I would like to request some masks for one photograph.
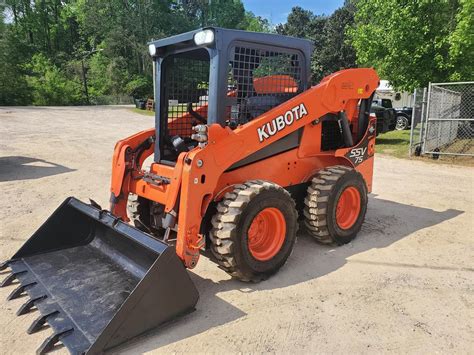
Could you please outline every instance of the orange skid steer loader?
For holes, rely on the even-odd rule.
[[[165,322],[194,309],[199,296],[185,269],[195,268],[201,254],[207,255],[232,276],[243,281],[261,281],[275,273],[286,261],[293,248],[300,219],[309,234],[322,243],[344,244],[352,240],[360,230],[367,209],[367,193],[371,192],[376,122],[369,115],[372,97],[380,79],[373,69],[348,69],[329,75],[313,88],[309,85],[312,44],[308,41],[289,37],[216,28],[205,28],[149,43],[149,51],[153,59],[156,104],[155,127],[120,141],[115,146],[112,169],[110,211],[103,210],[95,203],[86,204],[69,197],[22,247],[18,252],[0,266],[12,270],[0,286],[19,281],[9,300],[26,293],[30,297],[17,313],[23,314],[36,307],[40,314],[27,331],[32,334],[48,323],[54,332],[38,349],[39,353],[48,352],[61,342],[72,354],[101,353]]]

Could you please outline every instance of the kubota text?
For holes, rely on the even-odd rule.
[[[300,119],[308,114],[307,110],[303,103],[302,103],[289,110],[283,115],[278,116],[271,121],[263,125],[257,129],[260,143],[269,138],[286,127],[292,125],[296,121]]]

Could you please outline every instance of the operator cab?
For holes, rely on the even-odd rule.
[[[155,83],[156,131],[155,162],[176,161],[178,155],[197,146],[198,142],[192,138],[195,126],[217,123],[235,129],[239,124],[244,124],[309,88],[310,84],[310,60],[313,47],[311,42],[307,40],[278,35],[208,27],[149,43],[149,50],[154,60],[155,72]]]

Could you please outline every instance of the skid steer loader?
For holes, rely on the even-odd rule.
[[[13,299],[27,293],[28,299],[18,312],[19,316],[35,308],[41,313],[27,331],[32,334],[48,324],[54,332],[38,349],[39,353],[48,352],[61,342],[74,354],[101,353],[165,322],[194,309],[199,296],[185,269],[195,268],[201,254],[206,254],[228,273],[237,279],[254,282],[266,279],[285,263],[294,246],[299,219],[317,242],[341,244],[351,241],[360,230],[366,213],[367,193],[371,192],[376,122],[369,115],[372,97],[380,79],[373,69],[347,69],[327,76],[316,86],[310,87],[311,41],[283,36],[215,28],[205,28],[149,43],[149,51],[153,60],[156,114],[154,127],[117,142],[113,156],[110,209],[104,210],[94,203],[87,204],[69,197],[16,253],[0,267],[12,270],[0,286],[18,284],[8,298]]]

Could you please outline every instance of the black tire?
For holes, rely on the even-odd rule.
[[[401,115],[397,115],[396,120],[396,124],[395,129],[400,131],[405,130],[409,128],[409,120],[407,116],[403,115],[399,114]]]
[[[368,197],[366,184],[361,174],[352,168],[345,166],[334,166],[323,169],[313,178],[310,186],[308,187],[304,213],[305,218],[304,223],[309,233],[319,242],[325,244],[345,244],[354,239],[360,230],[364,220],[367,208]],[[360,200],[360,210],[356,220],[350,228],[343,229],[339,226],[336,220],[336,211],[338,202],[341,195],[348,187],[354,187],[359,192]]]
[[[211,250],[219,266],[233,277],[246,282],[257,282],[268,278],[282,267],[291,253],[296,239],[298,214],[296,210],[294,201],[286,190],[275,184],[259,180],[254,180],[236,186],[232,192],[227,193],[217,206],[217,212],[212,219],[213,227],[210,234],[211,244]],[[286,230],[283,243],[277,254],[270,259],[265,261],[258,260],[254,258],[249,248],[248,230],[256,215],[266,208],[277,208],[283,215],[286,226]]]
[[[161,236],[162,234],[160,229],[153,226],[152,219],[153,214],[151,209],[153,209],[153,213],[158,215],[162,213],[162,209],[158,206],[154,206],[151,201],[139,196],[134,194],[130,194],[128,198],[127,208],[127,212],[128,216],[133,224],[136,228],[156,236]]]
[[[419,145],[415,147],[415,156],[419,157],[420,156],[421,156],[422,149],[421,145]]]

